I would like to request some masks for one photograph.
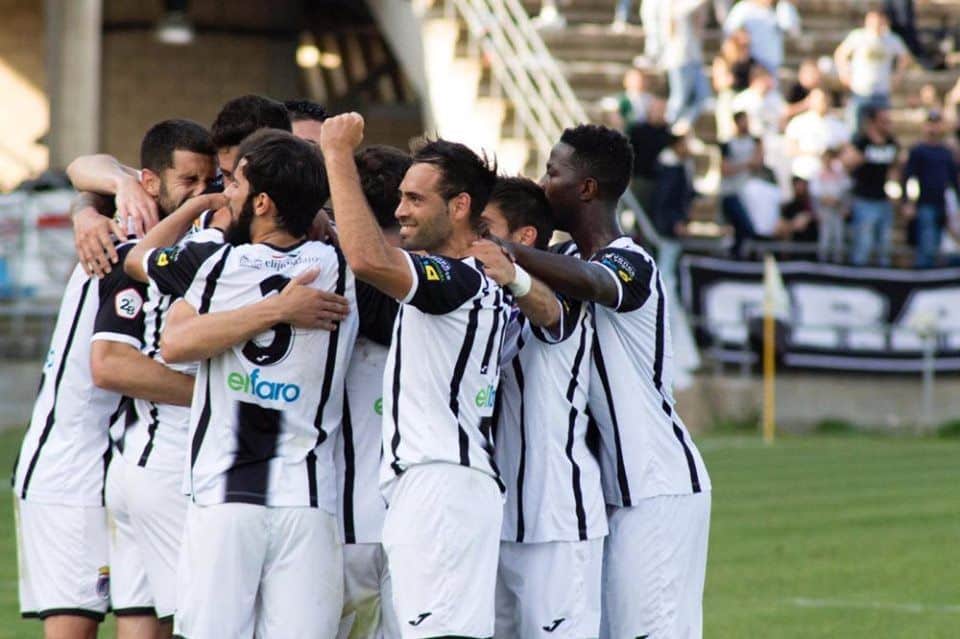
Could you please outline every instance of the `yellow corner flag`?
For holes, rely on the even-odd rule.
[[[786,320],[789,316],[789,298],[775,259],[772,254],[766,254],[764,262],[763,347],[762,357],[763,373],[763,438],[765,443],[772,444],[775,436],[776,416],[775,387],[775,320],[778,318]]]

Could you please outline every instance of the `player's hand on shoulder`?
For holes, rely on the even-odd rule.
[[[111,272],[112,266],[118,262],[118,256],[114,244],[114,237],[122,239],[126,236],[115,221],[102,215],[92,207],[88,206],[76,212],[73,217],[75,247],[81,266],[88,276],[102,277]]]
[[[467,253],[482,263],[486,274],[500,285],[505,286],[513,282],[516,276],[516,270],[512,260],[500,245],[486,239],[482,239],[474,242]]]
[[[349,303],[346,298],[336,294],[309,286],[321,272],[315,268],[304,272],[292,279],[275,299],[283,321],[299,328],[310,329],[335,330],[338,322],[346,318],[350,311]]]
[[[140,238],[160,221],[156,200],[148,194],[139,181],[131,177],[121,181],[118,186],[115,198],[119,223],[122,229],[130,229]]]
[[[347,151],[351,153],[359,146],[363,139],[364,125],[363,117],[359,114],[354,112],[349,112],[329,118],[323,122],[321,131],[320,142],[321,151],[325,154]]]

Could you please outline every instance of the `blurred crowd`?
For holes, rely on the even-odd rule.
[[[636,157],[633,191],[663,236],[678,237],[690,234],[690,211],[697,194],[694,156],[710,149],[697,136],[698,122],[705,111],[713,113],[719,153],[719,179],[709,185],[717,197],[717,215],[733,237],[731,252],[735,257],[753,257],[745,248],[775,241],[781,250],[838,263],[890,265],[894,228],[904,227],[915,267],[930,267],[953,259],[960,236],[957,171],[960,154],[960,81],[943,97],[932,84],[906,97],[902,88],[906,71],[915,64],[928,68],[938,64],[917,38],[913,1],[886,0],[885,6],[866,10],[862,23],[838,43],[832,57],[804,59],[797,69],[784,68],[785,39],[801,37],[802,19],[794,3],[784,0],[641,0],[638,13],[644,29],[644,51],[625,74],[622,93],[616,99],[614,116],[634,143]],[[890,110],[895,106],[922,109],[922,137],[909,145],[899,143]],[[717,55],[710,62],[704,53],[705,29],[715,26],[724,34]],[[623,31],[633,8],[631,0],[619,0],[611,29]],[[562,9],[549,0],[538,19],[541,26],[562,22]],[[665,78],[667,91],[654,90]]]

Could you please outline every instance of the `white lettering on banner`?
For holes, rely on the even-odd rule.
[[[897,326],[892,332],[892,346],[894,350],[914,351],[923,349],[923,340],[913,328],[929,321],[937,331],[946,334],[942,345],[951,350],[960,350],[960,287],[943,287],[943,288],[915,291],[910,293],[902,311],[896,322]]]
[[[704,289],[704,316],[707,321],[710,333],[717,340],[724,342],[742,343],[746,341],[748,328],[746,322],[749,318],[761,315],[763,306],[763,283],[727,281],[713,284]]]
[[[796,283],[788,287],[795,307],[792,341],[797,346],[832,349],[843,348],[854,350],[884,350],[886,346],[883,325],[888,312],[886,297],[868,288],[808,283]]]

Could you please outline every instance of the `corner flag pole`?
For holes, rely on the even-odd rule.
[[[775,259],[771,254],[766,254],[764,261],[763,345],[762,352],[763,390],[763,405],[762,424],[763,440],[768,445],[774,443],[776,426],[775,376],[776,372],[775,353],[775,320],[778,315],[787,316],[789,312],[789,297],[787,293]]]

